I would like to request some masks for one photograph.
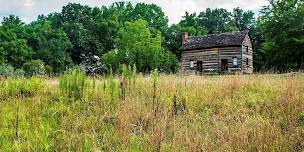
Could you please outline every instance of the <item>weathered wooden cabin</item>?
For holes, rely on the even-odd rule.
[[[252,46],[251,39],[247,31],[241,31],[243,32],[228,33],[214,34],[203,36],[188,36],[188,33],[183,33],[182,38],[183,43],[180,49],[182,51],[182,55],[181,59],[182,63],[181,72],[184,74],[204,74],[219,73],[217,74],[226,73],[246,73],[248,74],[253,73],[253,51]]]

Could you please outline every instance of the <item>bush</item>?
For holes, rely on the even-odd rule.
[[[23,77],[25,75],[25,71],[22,69],[16,69],[14,72],[14,77]]]
[[[0,77],[6,77],[4,78],[12,77],[16,78],[19,77],[23,77],[25,73],[22,69],[17,69],[15,70],[13,66],[5,64],[1,64],[3,65],[0,65]]]
[[[51,76],[53,73],[53,69],[50,65],[46,65],[45,68],[45,74],[48,74],[46,75]]]
[[[40,75],[44,75],[45,73],[45,66],[43,61],[39,60],[34,60],[24,63],[23,68],[25,72],[26,76]]]
[[[5,77],[13,77],[14,75],[14,67],[10,65],[5,64],[1,64],[3,65],[0,65],[0,76]]]
[[[176,73],[178,71],[179,67],[179,62],[176,57],[172,52],[165,50],[164,49],[161,53],[161,60],[159,66],[158,64],[158,68],[161,72],[170,73]]]

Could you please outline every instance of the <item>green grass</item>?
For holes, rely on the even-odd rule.
[[[68,72],[56,79],[36,78],[1,79],[0,83],[0,151],[304,151],[304,78],[302,74],[290,76],[286,75],[258,75],[224,76],[186,76],[160,75],[156,72],[151,76],[134,75],[130,67],[125,67],[122,76],[114,77],[112,73],[102,79],[91,78],[76,70]]]

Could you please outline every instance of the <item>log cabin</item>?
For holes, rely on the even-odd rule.
[[[181,62],[181,72],[186,75],[193,74],[215,74],[234,73],[249,74],[253,73],[253,52],[251,40],[248,31],[240,31],[242,32],[226,33],[216,34],[212,34],[204,36],[188,36],[188,33],[186,32],[182,34],[182,45],[179,50],[182,51]]]

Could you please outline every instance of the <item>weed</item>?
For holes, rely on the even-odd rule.
[[[71,98],[75,98],[77,100],[81,100],[83,96],[84,91],[86,82],[87,80],[84,72],[83,72],[79,69],[75,68],[77,69],[71,69],[67,71],[62,75],[60,76],[59,81],[61,91],[69,97]]]

